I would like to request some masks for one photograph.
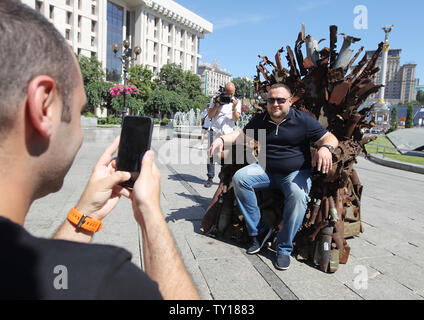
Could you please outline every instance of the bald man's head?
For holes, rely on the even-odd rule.
[[[225,92],[227,96],[232,97],[234,96],[235,92],[235,87],[234,83],[230,82],[228,82],[225,87]]]

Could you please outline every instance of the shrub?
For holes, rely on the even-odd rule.
[[[93,118],[97,118],[96,115],[95,115],[91,112],[87,112],[83,115],[86,117]]]
[[[101,125],[119,125],[122,123],[122,119],[119,117],[114,116],[116,115],[110,115],[106,118],[99,118],[98,120],[98,124]]]

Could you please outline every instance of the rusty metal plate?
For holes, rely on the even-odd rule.
[[[350,238],[359,235],[361,232],[361,223],[359,220],[358,222],[354,222],[348,223],[350,222],[344,222],[344,238]]]
[[[331,94],[331,96],[329,102],[331,104],[337,105],[337,106],[341,105],[344,101],[351,87],[351,83],[344,81],[335,86]]]

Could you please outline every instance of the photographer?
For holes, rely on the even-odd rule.
[[[212,99],[208,111],[208,115],[211,120],[211,130],[213,137],[212,141],[220,136],[228,134],[234,131],[235,128],[235,124],[239,119],[241,111],[241,101],[234,98],[235,90],[235,86],[231,81],[225,85],[225,89]],[[212,186],[215,170],[213,160],[211,157],[207,166],[208,174],[207,173],[208,179],[204,185],[207,189]]]
[[[15,0],[1,0],[0,5],[0,46],[0,61],[10,61],[0,69],[0,196],[0,299],[54,299],[84,300],[103,299],[198,299],[199,295],[183,264],[160,208],[160,172],[155,164],[153,151],[149,151],[143,156],[141,173],[132,190],[118,186],[131,178],[130,173],[116,170],[116,160],[112,160],[120,142],[118,138],[108,147],[98,161],[80,199],[70,211],[67,218],[51,240],[33,236],[23,228],[29,209],[34,201],[60,190],[82,143],[81,114],[87,103],[81,71],[75,55],[65,39],[47,19],[29,7]],[[100,230],[103,224],[102,220],[116,207],[121,196],[131,199],[135,221],[139,224],[142,235],[144,272],[131,262],[131,254],[124,249],[112,246],[89,244],[94,234]],[[56,280],[57,267],[69,269],[61,287]],[[38,219],[55,219],[40,212]],[[116,225],[115,232],[125,232]]]

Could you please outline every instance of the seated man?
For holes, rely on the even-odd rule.
[[[332,153],[338,145],[338,139],[322,127],[319,122],[306,113],[291,107],[292,103],[291,89],[282,84],[276,84],[271,87],[268,93],[267,111],[254,117],[243,130],[239,130],[216,139],[210,149],[211,156],[217,148],[222,151],[225,144],[245,143],[252,138],[258,141],[258,135],[263,133],[266,137],[266,168],[256,162],[237,171],[233,178],[234,191],[241,211],[244,216],[248,233],[252,240],[252,244],[247,251],[248,255],[258,253],[271,234],[272,230],[262,232],[261,215],[256,199],[255,190],[265,189],[270,187],[280,189],[285,198],[283,217],[283,227],[277,236],[277,255],[275,263],[276,268],[282,270],[288,269],[290,265],[290,256],[293,249],[293,240],[303,221],[309,199],[309,194],[311,187],[311,166],[317,166],[317,170],[325,174],[332,168]],[[312,160],[311,158],[310,143],[314,143],[320,148]],[[247,136],[253,131],[253,137]]]

